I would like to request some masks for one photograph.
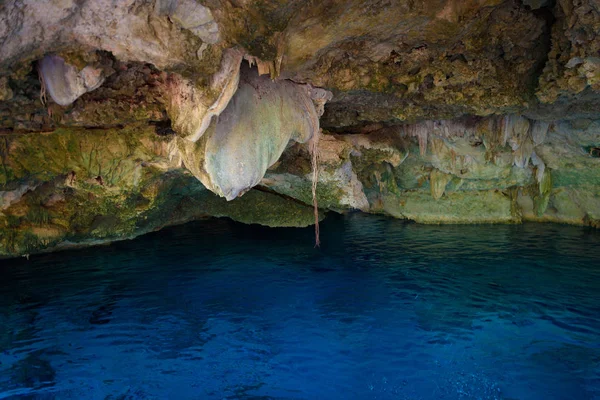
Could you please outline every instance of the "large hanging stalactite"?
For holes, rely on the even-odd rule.
[[[187,169],[191,171],[208,189],[228,200],[232,200],[258,184],[264,176],[267,169],[277,161],[291,140],[304,143],[319,133],[319,118],[322,113],[322,105],[331,98],[331,93],[324,90],[286,80],[274,81],[265,76],[260,76],[256,70],[243,63],[237,90],[220,116],[213,121],[205,132],[196,142],[182,138],[176,138],[173,146]]]

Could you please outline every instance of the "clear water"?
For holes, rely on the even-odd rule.
[[[37,256],[27,260],[0,261],[0,398],[49,399],[548,399],[600,399],[600,231],[555,225],[493,226],[423,226],[358,214],[330,218],[322,225],[322,249],[312,249],[312,229],[272,229],[244,226],[225,220],[194,223],[104,247]]]

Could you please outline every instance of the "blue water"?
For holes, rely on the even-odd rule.
[[[356,213],[345,217],[329,217],[322,225],[322,249],[312,249],[312,229],[272,229],[240,225],[227,220],[212,220],[171,228],[131,241],[95,248],[0,261],[0,398],[37,399],[570,399],[600,399],[600,231],[549,224],[514,226],[424,226]]]

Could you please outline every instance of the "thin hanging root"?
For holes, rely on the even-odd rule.
[[[315,132],[310,142],[309,148],[311,155],[312,179],[312,193],[313,203],[315,222],[315,247],[320,247],[319,217],[318,207],[318,203],[316,195],[316,191],[317,187],[319,171],[318,170],[318,162],[319,154],[318,146],[321,133],[320,129]]]
[[[43,106],[46,107],[47,103],[46,89],[46,85],[42,74],[38,65],[38,78],[40,82],[41,87],[40,90],[40,100]]]

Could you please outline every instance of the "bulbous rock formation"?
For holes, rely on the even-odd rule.
[[[53,55],[49,55],[40,60],[38,67],[39,71],[44,87],[55,102],[62,106],[67,106],[71,104],[82,95],[96,89],[103,83],[105,78],[102,69],[95,68],[91,66],[86,66],[82,70],[78,71],[76,67],[65,62],[61,57]]]
[[[190,139],[174,139],[182,164],[188,169],[210,190],[228,200],[232,200],[258,184],[264,176],[267,169],[277,161],[291,140],[304,144],[319,131],[319,109],[323,107],[325,101],[331,98],[331,94],[323,90],[285,80],[274,81],[264,75],[260,76],[257,70],[244,65],[237,90],[222,113],[196,142],[196,134]]]
[[[209,88],[197,87],[193,82],[178,75],[174,75],[170,77],[164,89],[167,100],[167,111],[171,119],[172,127],[181,135],[193,142],[198,141],[209,127],[213,117],[220,115],[226,107],[238,88],[239,83],[241,62],[243,58],[243,53],[235,48],[224,52],[219,70],[211,76]]]

